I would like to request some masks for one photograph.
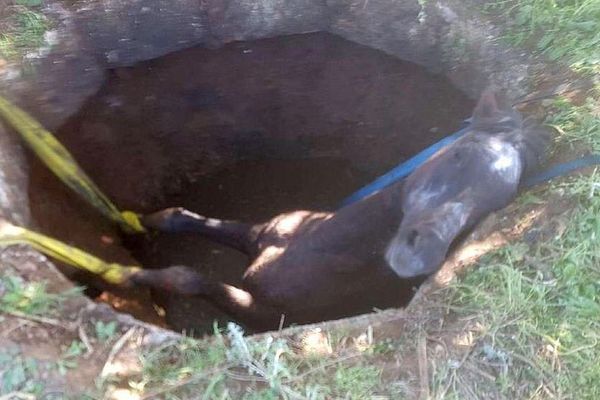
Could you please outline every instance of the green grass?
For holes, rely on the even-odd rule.
[[[367,398],[372,392],[380,381],[381,369],[373,366],[369,366],[359,365],[360,366],[341,367],[336,370],[334,375],[333,390],[342,398],[358,399],[363,398]]]
[[[510,29],[506,37],[513,43],[518,45],[525,44],[541,52],[554,61],[566,62],[574,68],[580,70],[599,72],[600,58],[600,0],[508,0],[497,2],[490,2],[486,5],[487,9],[500,14],[509,24]]]
[[[564,98],[558,98],[549,110],[549,114],[547,119],[547,123],[558,128],[557,130],[559,134],[557,140],[559,144],[568,145],[582,145],[590,151],[596,153],[600,153],[600,107],[598,101],[600,97],[600,93],[595,93],[588,97],[582,105],[576,105]]]
[[[76,357],[83,353],[83,345],[75,340],[65,351],[63,355],[55,362],[47,360],[42,360],[26,356],[18,348],[5,345],[0,351],[0,399],[4,400],[29,399],[55,399],[68,400],[93,399],[96,397],[87,397],[83,395],[70,396],[59,391],[48,381],[48,377],[53,375],[54,370],[64,375],[69,370],[77,367]]]
[[[501,250],[481,261],[480,267],[452,285],[444,296],[448,301],[455,318],[469,319],[477,325],[475,350],[469,361],[497,378],[485,392],[497,390],[506,398],[535,398],[534,394],[542,387],[559,398],[590,399],[600,398],[600,341],[600,199],[600,195],[589,196],[589,188],[580,181],[566,186],[571,192],[580,196],[579,207],[566,231],[554,240],[529,247],[518,243]],[[494,362],[501,365],[495,369],[486,367],[492,356],[477,353],[487,348],[489,353],[504,354]],[[437,371],[444,376],[435,378],[439,382],[448,383],[448,371]],[[456,388],[456,398],[465,398],[464,386]]]
[[[10,15],[5,17],[5,21],[0,21],[2,29],[0,32],[0,58],[11,59],[16,59],[24,56],[27,52],[37,48],[44,44],[44,35],[49,26],[48,20],[39,11],[38,6],[42,3],[36,0],[16,1],[17,6]]]
[[[147,392],[164,391],[167,395],[184,394],[189,393],[190,388],[196,388],[199,384],[207,394],[204,398],[211,399],[211,392],[217,390],[216,386],[223,380],[223,367],[227,360],[225,345],[221,336],[217,334],[214,342],[209,343],[189,338],[167,343],[151,350],[141,355],[141,360],[143,371],[139,379],[129,382],[131,386],[140,392]],[[181,382],[187,382],[183,386]]]

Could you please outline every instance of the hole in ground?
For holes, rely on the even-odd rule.
[[[457,129],[463,119],[470,114],[473,103],[441,76],[432,75],[419,66],[323,32],[233,43],[216,50],[193,48],[127,68],[110,71],[106,84],[56,133],[99,186],[122,208],[146,213],[170,206],[182,206],[211,217],[263,222],[281,212],[299,209],[332,210],[346,196],[386,170]],[[122,241],[115,228],[69,192],[39,162],[32,160],[30,190],[32,212],[42,231],[86,249],[106,259],[127,263],[138,262],[149,268],[179,264],[191,266],[211,278],[238,285],[248,261],[242,254],[191,235],[159,235]],[[167,324],[174,329],[202,333],[212,329],[213,320],[230,319],[203,300],[157,294],[152,298],[142,292],[123,300],[118,293],[103,293],[104,299],[144,320],[162,323],[153,306],[154,301],[165,310]]]

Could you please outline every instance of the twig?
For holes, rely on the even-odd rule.
[[[227,376],[236,380],[248,382],[259,382],[266,383],[269,381],[265,378],[257,375],[248,375],[238,374],[234,372],[230,371],[226,371],[225,373]]]
[[[100,374],[100,378],[104,379],[108,373],[109,366],[111,365],[117,355],[125,344],[138,329],[137,327],[132,327],[124,334],[119,339],[112,348],[109,354]]]
[[[11,400],[15,399],[28,400],[36,400],[36,396],[28,393],[15,391],[4,395],[0,396],[0,400]]]
[[[32,324],[31,323],[31,321],[23,320],[19,320],[16,326],[11,327],[0,332],[0,335],[4,337],[8,337],[8,335],[26,325]]]
[[[530,360],[523,356],[517,353],[511,353],[510,355],[520,361],[528,365],[541,376],[545,383],[546,382],[550,381],[548,377],[546,372]]]
[[[428,366],[427,359],[427,340],[424,332],[421,332],[418,339],[417,352],[418,360],[418,364],[420,383],[420,399],[430,399],[429,386]]]
[[[442,340],[432,336],[427,336],[427,340],[437,343],[441,346],[442,346],[446,355],[449,354],[448,348],[445,342]]]
[[[94,349],[91,345],[88,337],[85,331],[84,325],[80,323],[78,327],[78,329],[79,337],[81,341],[85,346],[87,350],[85,356],[89,356],[93,353]]]
[[[65,323],[58,320],[40,316],[26,314],[21,312],[17,311],[2,309],[0,312],[19,318],[39,323],[55,326],[70,331],[76,330],[72,323]]]
[[[471,371],[478,374],[487,379],[493,382],[496,381],[496,377],[482,370],[474,365],[469,364],[464,367]]]
[[[144,395],[140,397],[140,400],[145,400],[153,398],[161,395],[168,392],[175,390],[199,380],[200,380],[217,373],[221,373],[226,371],[232,366],[228,365],[227,366],[214,369],[208,371],[202,374],[190,376],[189,378],[182,380],[173,385],[164,387],[151,392]]]
[[[560,355],[563,356],[570,355],[581,351],[590,349],[596,347],[598,344],[598,342],[595,338],[593,344],[584,345],[568,351],[562,352],[560,352]]]
[[[338,358],[332,361],[313,368],[288,380],[288,382],[292,382],[297,381],[317,371],[328,368],[335,365],[342,363],[350,359],[358,357],[364,355],[361,353],[352,354],[342,357]]]
[[[285,322],[285,314],[282,313],[280,317],[280,319],[278,329],[279,333],[282,330]]]
[[[469,383],[465,382],[463,378],[462,378],[458,375],[456,375],[456,380],[458,385],[462,390],[464,394],[465,391],[468,396],[468,398],[475,400],[479,400],[481,397],[476,393],[474,391],[472,387]]]

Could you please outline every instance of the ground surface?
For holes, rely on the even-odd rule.
[[[524,229],[524,235],[509,246],[484,258],[476,268],[447,283],[452,274],[440,274],[441,289],[433,289],[413,303],[409,311],[421,311],[418,319],[397,311],[321,327],[321,331],[304,328],[304,336],[288,332],[284,342],[270,340],[274,335],[243,340],[233,326],[219,341],[176,340],[135,354],[142,362],[142,369],[128,369],[123,379],[114,380],[121,391],[110,390],[110,382],[92,382],[102,368],[103,355],[92,365],[82,362],[80,333],[66,333],[33,319],[40,316],[31,305],[33,296],[26,290],[16,290],[25,296],[8,296],[4,280],[0,297],[2,315],[0,369],[2,380],[0,396],[9,399],[35,398],[33,394],[51,390],[57,398],[65,398],[63,382],[70,380],[68,373],[61,379],[59,363],[88,377],[70,381],[94,398],[189,398],[274,399],[279,398],[334,399],[403,398],[468,399],[599,399],[600,311],[598,307],[600,207],[597,174],[591,169],[581,175],[522,195],[514,205],[485,223],[479,239],[486,239],[485,232]],[[527,43],[531,48],[558,59],[580,72],[598,74],[597,41],[600,17],[599,1],[549,3],[524,0],[501,4],[497,18],[503,24],[512,21],[505,40]],[[600,149],[600,114],[598,93],[591,92],[575,98],[575,102],[548,100],[544,104],[548,122],[559,128],[558,140],[568,158]],[[114,348],[124,331],[92,324],[84,326],[94,349]],[[465,257],[504,243],[503,235],[494,235],[465,253]],[[69,310],[54,306],[42,316],[68,321]],[[43,347],[50,335],[58,335],[52,340],[65,349],[26,350],[34,344]],[[26,281],[48,278],[19,271]],[[40,376],[40,364],[49,360],[51,371]],[[3,265],[2,274],[18,274]],[[27,336],[44,330],[34,342]],[[50,286],[50,294],[61,289]]]

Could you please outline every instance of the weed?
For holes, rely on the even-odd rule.
[[[14,275],[0,276],[0,311],[13,312],[18,312],[30,315],[46,316],[49,314],[55,314],[61,307],[63,302],[81,292],[81,288],[74,288],[58,293],[48,293],[45,282],[26,282],[21,278]]]
[[[36,360],[22,356],[17,349],[9,349],[3,349],[0,353],[0,364],[3,368],[0,368],[0,397],[5,398],[1,395],[5,395],[16,392],[38,395],[43,391],[44,386],[40,378],[40,368]]]
[[[115,336],[117,327],[117,321],[111,321],[107,323],[101,321],[96,321],[94,324],[95,334],[99,341],[105,342],[111,339]]]
[[[271,336],[267,336],[263,341],[251,344],[244,338],[242,328],[232,323],[228,323],[227,335],[230,342],[230,347],[227,352],[227,356],[230,362],[240,365],[246,369],[249,374],[258,376],[266,381],[270,387],[276,390],[282,390],[282,381],[291,377],[293,372],[285,361],[287,356],[292,353],[284,340],[274,340]]]
[[[56,363],[56,367],[61,375],[65,375],[69,369],[77,368],[78,365],[77,358],[83,354],[85,349],[85,345],[79,340],[75,340],[67,347],[59,359]]]

